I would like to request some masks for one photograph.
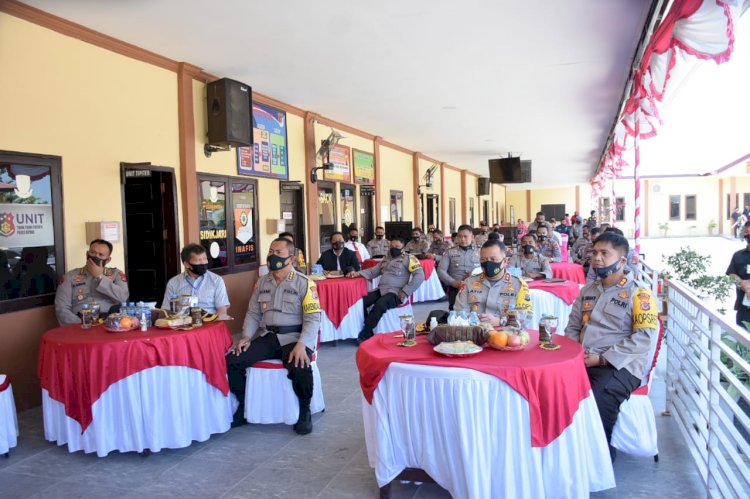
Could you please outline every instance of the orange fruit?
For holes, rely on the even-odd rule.
[[[133,324],[131,318],[129,317],[122,317],[120,321],[120,328],[123,329],[127,329],[131,328]]]
[[[506,347],[508,340],[508,334],[502,331],[498,332],[494,332],[490,333],[488,340],[491,346],[496,347]]]

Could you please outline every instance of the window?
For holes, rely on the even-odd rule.
[[[207,250],[210,268],[217,273],[231,273],[252,270],[258,267],[257,235],[258,231],[257,192],[257,181],[237,178],[211,175],[198,175],[199,201],[200,242]],[[227,232],[229,228],[233,229],[231,235]]]
[[[473,198],[469,198],[469,224],[473,227],[475,226],[474,221],[474,198],[472,197]]]
[[[671,195],[669,203],[669,220],[680,220],[680,209],[681,195]]]
[[[449,198],[449,229],[450,233],[455,232],[456,230],[456,198]]]
[[[616,221],[625,221],[625,207],[626,205],[624,197],[616,197],[615,218]]]
[[[65,272],[62,215],[61,161],[58,157],[0,151],[0,313],[26,309],[53,303],[57,281]]]
[[[611,219],[610,220],[611,214],[611,200],[609,197],[601,198],[601,205],[600,209],[601,217],[600,223],[609,223]]]
[[[340,189],[341,214],[342,218],[342,226],[341,230],[346,233],[349,229],[350,226],[357,226],[356,222],[357,216],[355,198],[355,189],[353,185],[341,184]],[[361,237],[365,237],[363,233]]]
[[[403,191],[398,191],[390,190],[390,221],[393,222],[403,221]]]
[[[685,220],[696,220],[697,213],[696,206],[696,195],[685,195]]]

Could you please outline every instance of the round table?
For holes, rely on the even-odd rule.
[[[580,290],[581,286],[571,281],[555,282],[550,282],[543,280],[535,280],[527,283],[530,290],[533,311],[531,320],[528,323],[529,327],[537,328],[542,315],[555,315],[558,319],[558,326],[557,333],[563,335],[568,322],[570,313],[573,304]]]
[[[565,279],[578,284],[586,284],[586,278],[583,271],[583,267],[579,264],[568,262],[551,262],[550,264],[554,278]]]
[[[470,358],[441,357],[434,352],[424,336],[418,337],[417,347],[405,348],[396,346],[402,339],[390,334],[376,336],[361,345],[357,353],[357,362],[363,394],[363,415],[368,456],[379,486],[386,487],[406,469],[415,468],[423,470],[454,497],[476,498],[495,497],[588,497],[590,492],[614,487],[615,483],[605,435],[584,367],[582,346],[564,337],[555,337],[561,347],[558,351],[545,351],[537,347],[534,331],[531,344],[522,352],[501,352],[487,348]]]
[[[228,431],[237,402],[229,393],[224,356],[233,341],[224,322],[214,322],[189,331],[176,331],[152,328],[145,332],[137,331],[110,333],[100,326],[85,331],[78,325],[66,326],[47,331],[42,337],[38,362],[38,372],[42,389],[44,427],[47,440],[67,445],[70,452],[81,450],[103,456],[114,450],[124,452],[186,447],[194,440],[205,441],[213,434]]]
[[[364,313],[362,303],[363,297],[367,295],[367,280],[361,277],[355,278],[336,278],[316,279],[315,283],[323,312],[321,315],[320,342],[348,339],[357,337],[364,324]]]

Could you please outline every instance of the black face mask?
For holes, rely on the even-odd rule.
[[[418,241],[422,238],[419,236],[412,236],[412,241]]]
[[[547,236],[545,235],[538,235],[538,240],[541,241],[545,241],[547,238]]]
[[[96,266],[104,266],[105,262],[100,258],[99,257],[90,255],[87,252],[87,259],[91,260]]]
[[[504,262],[485,261],[480,264],[483,271],[485,275],[491,278],[496,276],[500,274],[504,267]]]
[[[350,241],[355,242],[357,242],[358,238],[358,236],[350,236]]]
[[[208,268],[208,264],[191,264],[191,268],[190,270],[197,275],[200,276],[204,275],[207,272]]]
[[[533,256],[535,252],[535,250],[534,246],[530,245],[524,245],[523,248],[523,253],[526,255],[531,255]]]
[[[402,249],[400,248],[390,248],[389,253],[392,258],[396,258],[400,256],[402,253]]]
[[[345,245],[346,244],[342,241],[337,241],[332,244],[332,246],[334,250],[339,251],[343,249]]]
[[[281,257],[274,254],[267,257],[267,264],[270,271],[276,271],[282,269],[286,265],[286,261],[288,257]]]
[[[383,239],[384,236],[379,234],[377,234],[376,233],[375,238],[379,240]]]

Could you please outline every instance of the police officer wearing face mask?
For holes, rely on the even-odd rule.
[[[310,404],[313,392],[313,375],[310,360],[317,343],[321,317],[321,309],[315,283],[304,275],[294,270],[292,264],[294,245],[287,238],[277,238],[271,244],[267,258],[269,274],[259,278],[251,297],[242,330],[242,335],[226,356],[227,369],[230,389],[240,403],[233,420],[232,427],[244,424],[244,408],[246,381],[246,369],[257,362],[268,359],[281,359],[288,372],[288,377],[292,382],[292,388],[299,400],[299,418],[293,429],[299,434],[309,434],[313,428],[310,409]]]
[[[737,287],[735,304],[734,308],[736,311],[736,322],[740,327],[744,327],[743,321],[750,321],[750,307],[743,304],[745,297],[750,295],[750,222],[746,222],[743,227],[742,235],[747,244],[745,248],[734,253],[727,269],[725,273],[734,279]]]
[[[390,242],[385,237],[385,231],[383,227],[379,226],[375,228],[375,237],[367,243],[367,249],[373,258],[381,258],[388,254],[388,251],[390,247]]]
[[[471,275],[473,271],[480,266],[480,248],[475,244],[472,226],[466,224],[459,226],[455,241],[457,245],[450,249],[444,254],[439,263],[437,270],[439,279],[446,287],[449,303],[449,309],[452,310],[460,287],[463,281]]]
[[[113,267],[105,267],[111,261],[112,243],[101,239],[95,239],[90,244],[86,257],[86,266],[74,269],[65,274],[57,287],[55,301],[55,310],[58,321],[61,325],[81,323],[78,313],[84,304],[94,301],[99,304],[102,315],[106,315],[111,307],[128,299],[129,293],[127,278],[124,273]]]
[[[208,260],[205,248],[198,244],[192,243],[185,246],[181,251],[180,256],[185,268],[185,272],[171,278],[167,284],[162,304],[162,308],[169,310],[169,300],[172,295],[182,296],[187,295],[192,296],[193,306],[199,307],[212,314],[217,314],[221,318],[227,318],[227,310],[230,305],[224,281],[220,276],[208,270]]]
[[[416,257],[403,252],[404,242],[399,237],[390,241],[389,255],[376,266],[357,272],[352,273],[351,277],[361,276],[369,280],[381,276],[378,289],[371,292],[363,299],[363,305],[365,312],[365,324],[358,336],[358,342],[364,341],[373,336],[373,330],[376,326],[385,312],[398,306],[424,282],[425,277],[423,268]],[[372,308],[368,313],[368,308],[372,306]]]
[[[408,241],[406,245],[403,249],[404,252],[409,253],[415,255],[424,255],[428,252],[429,248],[429,243],[422,233],[421,228],[415,227],[412,231],[412,238]]]
[[[537,252],[536,248],[534,235],[527,235],[522,238],[522,242],[519,255],[515,255],[510,259],[509,266],[521,268],[523,272],[523,276],[535,279],[548,279],[552,277],[553,273],[548,259]]]
[[[481,263],[482,273],[468,278],[463,282],[453,309],[457,311],[477,312],[481,321],[499,325],[501,316],[510,308],[532,311],[530,295],[526,282],[515,277],[506,271],[506,249],[503,243],[496,240],[489,240],[481,247]]]
[[[626,271],[626,257],[629,247],[627,240],[622,236],[613,232],[605,232],[594,241],[591,264],[597,276],[597,280],[584,286],[573,305],[565,332],[566,336],[581,343],[585,351],[584,361],[608,442],[618,415],[621,402],[629,397],[631,392],[640,386],[646,368],[650,367],[653,345],[658,335],[658,315],[655,302],[649,289],[640,287],[632,273]],[[614,450],[610,448],[611,455],[614,460]]]

